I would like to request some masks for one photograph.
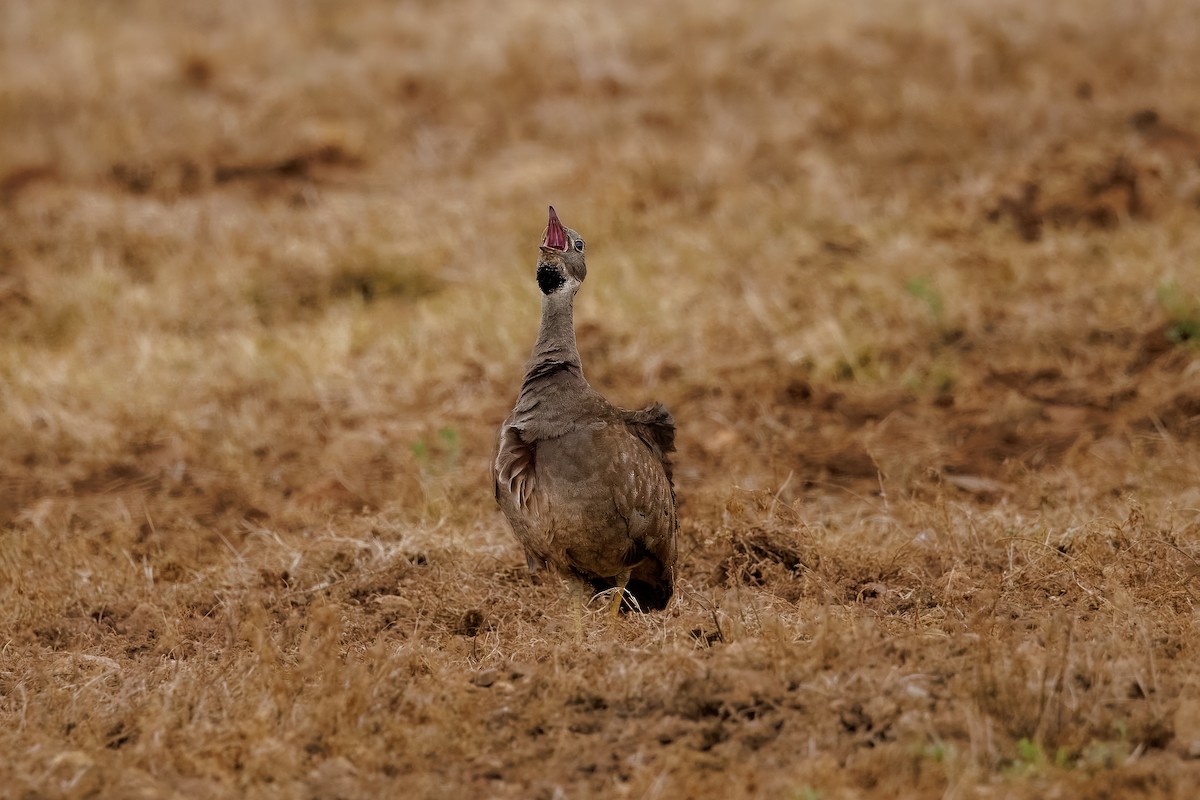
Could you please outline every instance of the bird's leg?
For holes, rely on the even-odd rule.
[[[630,579],[631,573],[631,569],[627,569],[616,577],[616,589],[610,611],[610,618],[615,619],[618,617],[621,604],[625,594],[627,585]]]
[[[590,584],[577,576],[572,575],[566,579],[572,602],[576,642],[582,642],[584,637],[583,618],[584,607],[590,598],[591,590]]]

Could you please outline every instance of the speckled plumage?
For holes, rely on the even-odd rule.
[[[674,448],[675,422],[661,403],[634,412],[616,407],[591,388],[584,378],[573,329],[573,299],[586,274],[582,241],[575,231],[561,226],[553,210],[538,260],[538,282],[544,294],[541,326],[515,407],[500,429],[493,471],[495,497],[525,551],[531,570],[548,567],[571,580],[585,581],[598,590],[626,584],[642,610],[664,608],[672,595],[676,554],[677,517],[669,457]]]

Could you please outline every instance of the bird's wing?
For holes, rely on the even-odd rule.
[[[621,416],[627,428],[659,458],[669,481],[672,479],[672,466],[668,455],[675,450],[675,440],[676,430],[673,418],[666,408],[660,403],[655,403],[647,408],[635,411],[621,410]]]
[[[523,440],[520,428],[507,424],[501,431],[497,454],[493,468],[494,493],[497,501],[501,501],[501,492],[506,491],[512,496],[518,509],[528,509],[536,484],[536,442]]]
[[[675,495],[667,453],[673,450],[674,427],[667,410],[657,405],[638,412],[625,412],[623,416],[627,433],[620,437],[618,460],[622,474],[613,476],[613,498],[618,515],[626,522],[631,548],[624,561],[634,565],[628,588],[644,610],[665,608],[673,592],[678,526]]]

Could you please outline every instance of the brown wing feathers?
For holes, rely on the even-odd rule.
[[[662,461],[668,480],[673,478],[672,466],[668,455],[675,450],[675,439],[676,431],[673,417],[661,403],[655,403],[645,409],[623,412],[622,416],[627,427]]]
[[[530,498],[536,485],[536,473],[535,469],[536,449],[535,444],[524,442],[517,427],[508,426],[502,432],[495,468],[495,497],[499,500],[502,486],[515,498],[518,508],[525,509],[529,507]]]

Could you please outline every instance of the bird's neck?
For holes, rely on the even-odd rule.
[[[527,377],[542,373],[551,365],[574,372],[582,378],[582,367],[577,347],[573,319],[573,294],[569,292],[555,292],[543,297],[541,322],[538,335],[528,366]]]

